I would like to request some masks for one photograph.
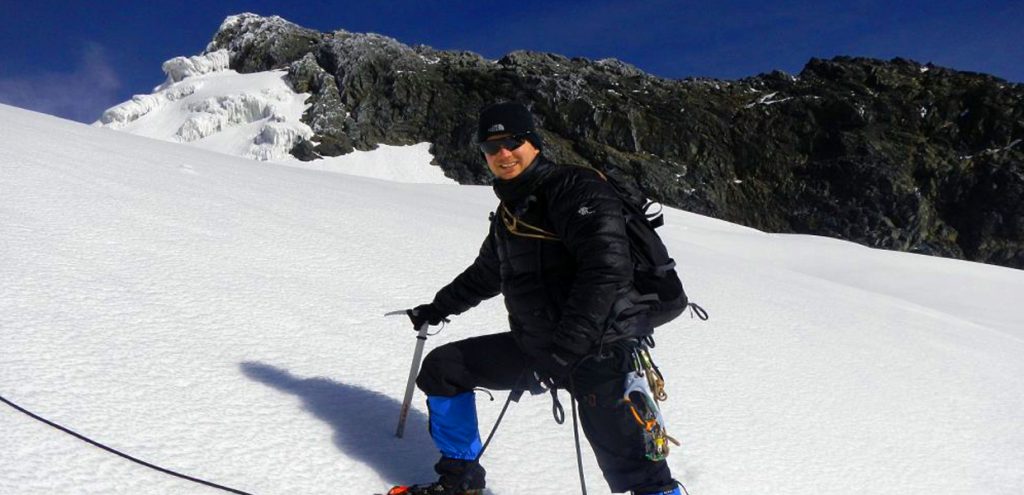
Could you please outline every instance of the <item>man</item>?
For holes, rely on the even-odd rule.
[[[438,347],[426,356],[416,384],[427,394],[430,433],[442,456],[435,468],[441,478],[433,484],[394,488],[391,494],[478,494],[485,487],[485,469],[476,461],[481,449],[473,389],[479,387],[498,390],[536,390],[538,381],[569,390],[579,402],[583,428],[611,490],[639,495],[680,494],[665,461],[652,461],[645,457],[643,430],[622,401],[625,378],[631,368],[634,347],[653,330],[642,311],[629,311],[633,272],[621,201],[610,184],[594,171],[581,167],[555,165],[541,154],[542,140],[526,107],[516,103],[500,103],[484,108],[479,115],[477,142],[495,179],[493,188],[501,202],[474,263],[437,293],[433,301],[408,311],[415,328],[425,323],[438,324],[450,315],[459,314],[500,293],[504,295],[511,331],[466,339]]]

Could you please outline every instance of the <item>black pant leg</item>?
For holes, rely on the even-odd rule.
[[[481,387],[493,390],[510,390],[516,387],[526,367],[526,358],[509,332],[469,338],[446,344],[434,349],[426,356],[416,381],[419,388],[428,395],[449,397]]]
[[[509,390],[517,386],[526,366],[525,357],[509,332],[465,339],[440,346],[431,351],[424,360],[416,381],[419,388],[429,396],[451,397],[471,391],[478,386],[494,390]],[[447,486],[461,486],[465,488],[484,488],[486,471],[481,465],[468,460],[442,457],[435,466],[435,470],[440,476],[440,481]]]
[[[573,376],[574,394],[578,402],[583,431],[590,444],[607,483],[613,492],[624,492],[632,490],[642,493],[670,489],[676,485],[666,461],[651,461],[645,457],[643,431],[622,399],[626,374],[630,371],[630,349],[627,345],[615,346],[600,356],[588,359],[582,363]]]

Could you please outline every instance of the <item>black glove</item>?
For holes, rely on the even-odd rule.
[[[439,310],[432,304],[423,304],[406,311],[413,325],[414,329],[418,331],[421,326],[425,323],[432,325],[438,325],[442,322],[448,322],[447,315]]]
[[[532,366],[538,379],[548,387],[566,388],[569,384],[570,376],[580,357],[563,351],[554,351],[549,353],[535,357],[533,361]]]

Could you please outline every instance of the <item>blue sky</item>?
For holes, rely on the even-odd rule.
[[[744,0],[707,2],[654,0],[632,1],[409,1],[337,2],[323,1],[195,2],[2,0],[0,15],[0,102],[91,123],[107,108],[140,93],[148,93],[164,79],[160,63],[174,56],[200,54],[226,15],[242,12],[281,16],[300,25],[322,31],[338,29],[385,34],[408,44],[425,44],[440,49],[469,50],[493,59],[518,48],[594,58],[619,58],[657,76],[672,78],[695,76],[736,79],[777,69],[796,74],[810,58],[849,55],[883,58],[903,57],[962,70],[985,72],[1015,82],[1024,82],[1024,1],[759,1]]]

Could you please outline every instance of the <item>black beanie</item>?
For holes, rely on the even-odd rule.
[[[481,142],[494,135],[503,134],[524,135],[539,151],[542,147],[542,140],[535,127],[531,113],[524,105],[514,102],[503,102],[484,107],[480,112],[478,123],[477,141]]]

